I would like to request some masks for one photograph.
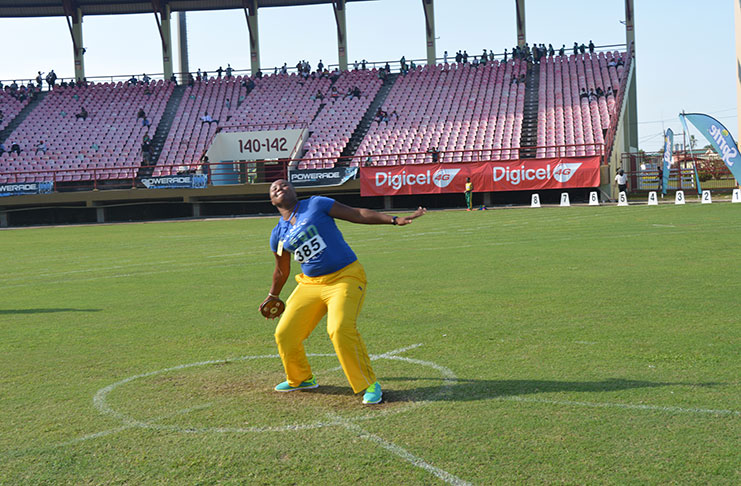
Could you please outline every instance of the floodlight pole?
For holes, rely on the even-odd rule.
[[[628,54],[633,56],[633,74],[625,94],[628,96],[624,123],[626,128],[625,133],[625,145],[626,151],[632,152],[638,150],[637,110],[637,97],[636,80],[637,70],[635,41],[634,16],[634,0],[625,0],[625,16],[626,44],[629,50],[632,49]]]
[[[425,17],[426,30],[426,43],[427,65],[436,65],[436,45],[435,32],[434,9],[434,0],[422,0]]]
[[[737,97],[737,116],[741,111],[741,3],[738,1],[734,1],[735,36],[737,68],[737,81],[736,85]],[[737,139],[741,138],[741,117],[738,117],[737,124]]]
[[[517,45],[520,47],[524,47],[526,43],[526,27],[525,4],[525,0],[516,0],[516,17],[517,39]]]

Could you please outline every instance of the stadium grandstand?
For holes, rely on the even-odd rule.
[[[518,14],[518,52],[507,57],[503,49],[459,62],[438,57],[434,45],[434,1],[424,0],[428,57],[405,64],[348,66],[345,50],[344,0],[161,1],[157,2],[88,0],[57,2],[40,0],[32,2],[0,2],[0,16],[67,16],[75,51],[75,79],[20,87],[5,85],[0,95],[0,144],[0,188],[21,188],[0,198],[0,223],[4,226],[40,222],[99,221],[140,218],[133,208],[164,202],[177,209],[153,213],[144,211],[146,217],[206,215],[208,202],[232,202],[221,209],[226,212],[253,212],[265,209],[266,182],[295,174],[296,180],[342,178],[338,183],[320,190],[352,197],[376,197],[374,204],[389,207],[409,193],[367,194],[360,189],[362,176],[387,167],[439,164],[487,164],[513,170],[528,163],[580,164],[586,160],[595,163],[591,182],[563,188],[579,191],[600,190],[605,200],[616,196],[610,182],[622,155],[636,145],[637,134],[626,119],[635,119],[635,85],[631,27],[623,45],[597,46],[561,53],[528,46]],[[174,73],[172,41],[163,37],[163,73],[152,79],[136,78],[100,82],[85,78],[83,52],[78,52],[76,36],[81,37],[81,16],[153,12],[163,36],[169,36],[171,13],[184,17],[186,10],[242,8],[251,27],[260,8],[317,4],[332,3],[338,28],[339,65],[321,70],[260,70],[257,30],[250,27],[250,44],[253,54],[250,72],[227,72],[205,78],[198,73]],[[522,191],[493,188],[484,194],[484,202],[518,200]],[[222,148],[221,136],[240,136],[239,153]],[[244,140],[264,148],[246,153]],[[321,184],[309,185],[298,190],[316,192]],[[187,67],[185,46],[177,53]],[[517,12],[524,7],[524,0],[517,0]]]

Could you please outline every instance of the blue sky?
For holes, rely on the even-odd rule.
[[[664,128],[683,131],[676,115],[682,110],[704,112],[716,117],[737,137],[734,13],[732,0],[690,1],[686,0],[635,1],[639,132],[640,147],[649,151],[660,150]],[[425,58],[424,16],[420,0],[380,0],[347,4],[348,59],[376,61]],[[161,45],[153,14],[84,17],[85,73],[90,76],[162,72]],[[296,63],[306,58],[314,67],[320,58],[326,64],[337,63],[336,30],[331,5],[285,8],[266,8],[258,10],[262,67]],[[584,0],[531,0],[526,3],[527,42],[570,46],[575,41],[600,45],[625,43],[623,0],[588,1]],[[435,19],[438,55],[463,49],[478,54],[485,48],[500,52],[516,44],[515,0],[435,0]],[[0,41],[4,47],[0,68],[0,79],[30,79],[40,70],[46,72],[53,68],[59,76],[73,76],[72,46],[65,18],[0,19]],[[243,10],[188,13],[190,68],[211,71],[230,62],[235,69],[249,69],[248,33]]]

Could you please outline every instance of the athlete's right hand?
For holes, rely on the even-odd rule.
[[[280,316],[283,312],[285,308],[285,303],[278,297],[274,297],[269,295],[263,302],[259,307],[259,310],[263,316],[267,319],[274,319]]]

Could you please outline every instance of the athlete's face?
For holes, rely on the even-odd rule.
[[[273,205],[279,207],[288,207],[294,205],[297,199],[295,190],[289,182],[283,179],[280,179],[273,182],[270,187],[270,200]]]

